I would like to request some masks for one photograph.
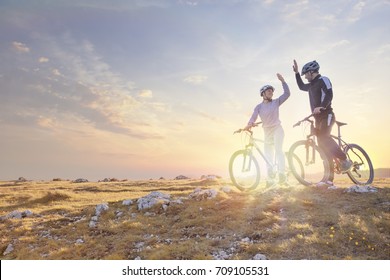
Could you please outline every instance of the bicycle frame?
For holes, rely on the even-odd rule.
[[[331,135],[331,137],[337,141],[337,143],[341,150],[345,151],[348,148],[350,148],[350,146],[347,142],[342,139],[341,132],[341,126],[346,125],[346,123],[336,122],[337,126],[338,126],[337,135]],[[333,159],[335,163],[334,168],[334,170],[337,174],[341,174],[341,171],[339,165],[339,161],[335,159]],[[360,159],[360,157],[355,151],[354,154],[358,156]]]
[[[249,135],[249,142],[246,146],[245,144],[245,150],[248,150],[251,155],[253,155],[253,153],[252,151],[254,147],[260,155],[262,157],[266,164],[269,169],[273,169],[274,168],[274,164],[269,161],[262,151],[259,146],[256,142],[263,142],[264,144],[264,140],[258,138],[254,138],[253,135],[251,128],[248,130],[240,129],[234,132],[233,134],[238,133],[240,133],[244,131]],[[257,122],[252,125],[252,128],[257,126],[263,122]],[[249,164],[248,168],[252,167]],[[244,161],[244,166],[246,165]]]
[[[312,119],[310,119],[313,115],[312,113],[311,115],[296,123],[293,127],[299,126],[302,122],[306,121],[310,123],[310,132],[306,137],[307,144],[306,145],[306,156],[305,161],[306,159],[305,166],[315,163],[316,159],[316,155],[314,147],[315,144],[316,146],[316,135],[315,131],[314,122]],[[311,152],[312,157],[310,159],[310,153],[309,148],[311,147],[312,149],[312,154]]]
[[[250,154],[252,154],[252,151],[254,147],[260,155],[264,160],[268,168],[273,168],[273,164],[268,160],[262,151],[259,146],[256,142],[263,142],[264,144],[264,140],[258,138],[254,138],[253,136],[253,132],[250,131],[249,133],[250,135],[249,142],[245,147],[245,149],[250,151]]]

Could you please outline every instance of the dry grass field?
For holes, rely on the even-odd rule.
[[[269,259],[281,260],[318,259],[363,259],[367,260],[390,259],[390,179],[376,179],[372,185],[379,191],[370,193],[349,193],[345,190],[353,184],[345,178],[337,181],[338,189],[332,190],[303,186],[295,183],[288,187],[277,186],[268,190],[263,186],[249,193],[240,192],[226,180],[211,181],[193,180],[164,180],[73,183],[69,181],[54,181],[0,182],[0,259],[82,259],[148,259],[161,260],[184,259],[221,259],[244,260],[251,259],[257,254],[263,254]],[[171,203],[163,210],[161,203],[149,209],[138,210],[136,200],[154,191],[170,194],[173,199],[181,199],[183,203]],[[191,199],[189,195],[199,186],[202,190],[213,189],[218,191],[217,197],[210,199]],[[102,213],[96,227],[89,226],[97,204],[107,203],[110,208]],[[4,218],[15,210],[22,212],[28,209],[33,214],[22,218]],[[126,199],[132,199],[134,203],[128,206],[121,204]]]

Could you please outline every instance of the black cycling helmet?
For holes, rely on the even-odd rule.
[[[304,65],[302,69],[301,76],[305,75],[307,72],[311,71],[318,72],[320,68],[319,64],[314,60],[314,61],[309,62]]]
[[[260,95],[263,96],[264,92],[268,89],[272,89],[274,92],[274,87],[273,87],[270,85],[264,85],[260,90]]]

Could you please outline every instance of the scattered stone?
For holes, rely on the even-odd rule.
[[[253,258],[253,260],[267,260],[266,256],[262,254],[256,254]]]
[[[372,192],[376,192],[378,191],[377,188],[370,186],[361,186],[355,185],[350,187],[345,191],[349,192],[364,193]]]
[[[232,191],[230,187],[228,186],[223,186],[222,188],[221,186],[221,191],[225,193],[230,193]]]
[[[13,218],[17,219],[21,219],[22,217],[22,213],[20,211],[16,210],[13,211],[6,215],[6,219],[13,219]]]
[[[122,216],[123,214],[123,212],[118,210],[116,211],[115,212],[116,218],[118,218]]]
[[[76,244],[83,244],[84,242],[84,240],[80,238],[81,239],[78,239],[76,240]]]
[[[4,256],[9,254],[13,252],[14,250],[14,248],[12,244],[9,244],[6,249],[3,253]]]
[[[175,180],[182,180],[191,179],[189,177],[182,175],[178,175],[180,176],[175,177]]]
[[[92,216],[91,219],[91,221],[96,222],[98,221],[98,216]]]
[[[23,177],[19,177],[17,181],[20,182],[25,182],[28,180]]]
[[[92,228],[96,227],[99,217],[103,211],[107,211],[109,208],[108,204],[104,203],[105,204],[100,204],[96,206],[95,211],[95,215],[91,217],[91,219],[89,223],[89,227]]]
[[[241,242],[248,243],[254,243],[250,241],[252,240],[248,237],[246,237],[242,239]]]
[[[148,209],[159,203],[161,203],[163,205],[169,205],[170,201],[170,195],[154,191],[156,192],[151,192],[151,193],[144,197],[142,197],[137,200],[138,206],[138,210]]]
[[[26,210],[22,212],[17,210],[15,210],[11,212],[4,216],[2,216],[1,215],[0,220],[11,219],[21,219],[23,218],[32,216],[33,214],[34,213],[29,210]]]
[[[230,258],[232,254],[229,254],[222,250],[217,252],[214,252],[212,255],[215,261],[216,260],[225,260]]]
[[[133,200],[129,199],[128,200],[124,200],[122,203],[122,205],[129,206],[133,204]]]
[[[96,227],[97,226],[97,222],[92,220],[91,220],[89,224],[89,227],[92,228]]]
[[[142,250],[143,246],[144,248],[145,243],[143,242],[139,242],[135,244],[135,248],[141,250]]]
[[[193,193],[192,192],[189,196],[189,198],[197,200],[212,199],[216,197],[218,193],[216,190],[212,189],[203,190],[199,188],[196,188]]]
[[[96,206],[96,208],[95,212],[96,216],[100,216],[103,211],[107,211],[109,208],[108,204],[104,203],[105,204],[100,204]]]
[[[71,182],[76,183],[82,183],[89,182],[87,179],[79,178]]]
[[[24,218],[25,217],[29,217],[33,215],[33,212],[29,210],[26,210],[22,212],[22,217]]]
[[[145,211],[144,216],[148,217],[152,217],[156,216],[156,213],[150,212],[146,212]]]

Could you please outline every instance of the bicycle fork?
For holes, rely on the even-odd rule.
[[[242,168],[242,172],[247,172],[251,170],[252,160],[251,161],[252,153],[251,147],[252,146],[248,145],[245,152],[244,157]]]
[[[305,146],[306,150],[306,160],[305,165],[307,166],[311,164],[314,164],[316,159],[315,147],[312,139],[308,139]]]

